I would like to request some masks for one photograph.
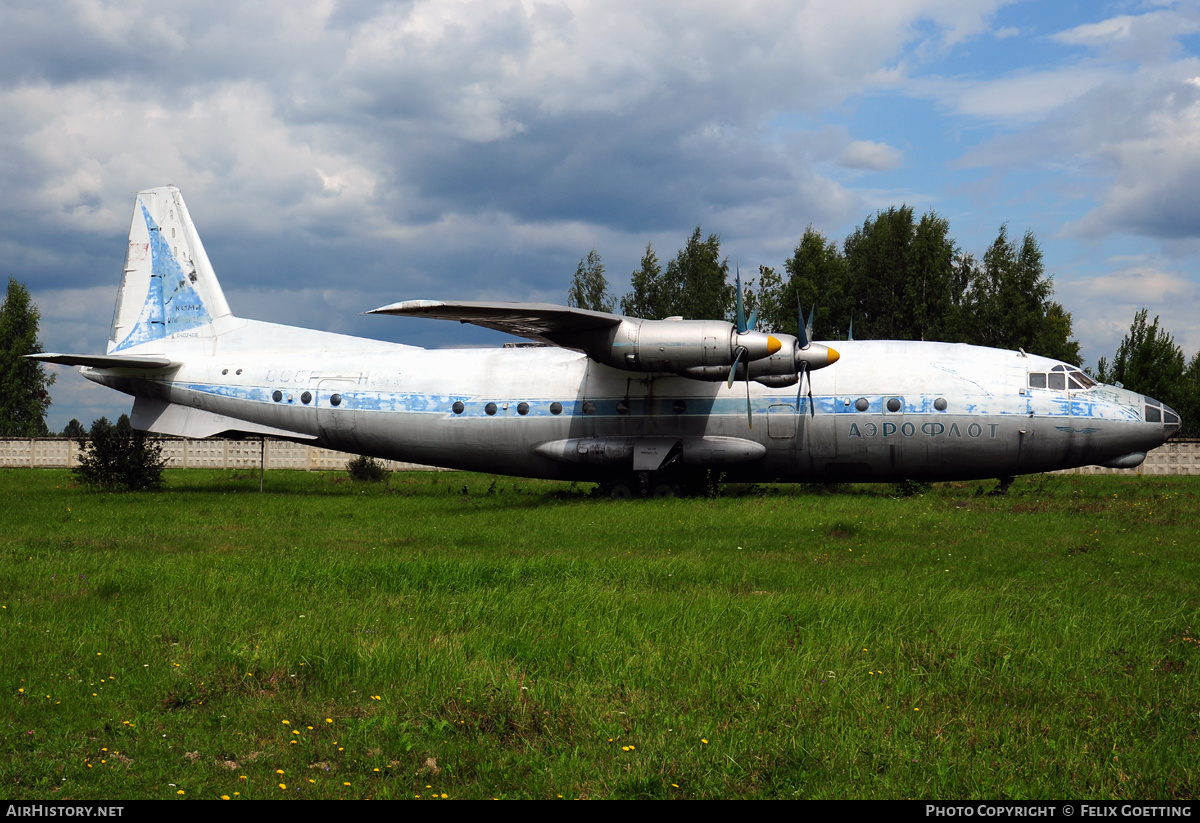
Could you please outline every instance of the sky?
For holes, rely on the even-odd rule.
[[[1012,237],[1033,231],[1088,365],[1113,354],[1138,308],[1146,307],[1190,357],[1200,346],[1200,2],[1005,2],[1001,0],[754,0],[727,2],[327,0],[177,0],[5,0],[0,18],[0,272],[27,284],[41,312],[41,341],[48,352],[104,352],[136,190],[171,184],[179,186],[235,315],[432,347],[499,344],[503,335],[444,322],[361,315],[372,308],[409,298],[564,302],[575,267],[593,247],[602,255],[612,292],[623,295],[648,243],[668,261],[697,226],[721,237],[722,252],[744,272],[784,264],[809,224],[837,243],[878,210],[901,204],[945,217],[960,249],[980,257],[1005,223]],[[131,399],[56,366],[48,426],[129,411]]]

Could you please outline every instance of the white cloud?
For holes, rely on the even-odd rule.
[[[847,168],[877,171],[885,171],[897,167],[903,160],[902,152],[884,143],[861,140],[850,143],[845,147],[839,158],[839,164]]]

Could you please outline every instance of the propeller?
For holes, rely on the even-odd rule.
[[[799,336],[797,341],[799,350],[806,350],[810,347],[812,332],[812,327],[815,311],[815,306],[811,308],[807,322],[805,324],[802,306],[798,295],[798,322]],[[808,408],[811,416],[815,417],[815,408],[812,395],[811,375],[808,360],[801,360],[800,362],[796,411],[800,413],[805,377],[808,376]]]
[[[753,331],[757,320],[757,309],[752,311],[748,323],[745,316],[742,290],[740,279],[740,264],[736,269],[735,279],[736,301],[736,330],[739,335]],[[731,388],[737,375],[737,369],[748,352],[746,346],[738,346],[735,351],[735,356],[729,374],[727,382],[727,388]],[[748,359],[747,361],[746,390],[748,427],[752,429],[753,425],[748,368]]]

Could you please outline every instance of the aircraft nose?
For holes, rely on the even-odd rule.
[[[1175,434],[1181,428],[1181,418],[1173,409],[1165,404],[1162,404],[1163,415],[1164,434],[1168,439]]]
[[[1181,418],[1172,408],[1148,396],[1143,396],[1144,404],[1144,418],[1146,423],[1162,423],[1164,439],[1170,438],[1181,428]]]

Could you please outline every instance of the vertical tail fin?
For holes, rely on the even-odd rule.
[[[116,304],[107,351],[111,354],[133,349],[140,353],[165,353],[169,345],[214,339],[213,320],[232,314],[179,191],[175,186],[139,191],[135,202],[122,281]]]

